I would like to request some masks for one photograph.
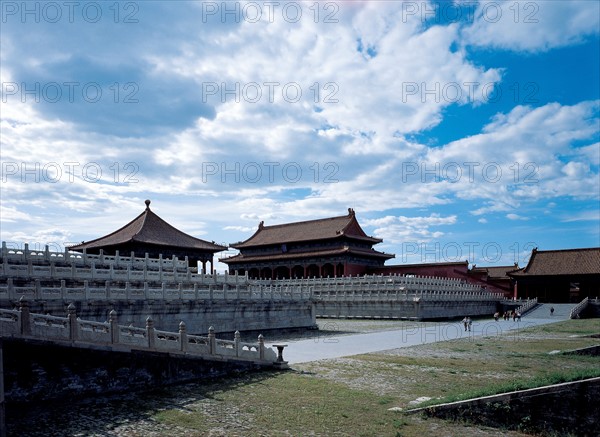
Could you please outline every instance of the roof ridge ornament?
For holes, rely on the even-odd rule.
[[[151,200],[147,199],[145,200],[146,210],[150,210],[150,206]]]
[[[350,216],[355,216],[355,212],[353,208],[348,208],[349,217]]]

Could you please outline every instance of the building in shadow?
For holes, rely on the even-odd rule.
[[[535,247],[532,251],[528,264],[523,268],[507,274],[516,281],[517,297],[524,299],[531,298],[537,298],[539,302],[549,302],[558,303],[579,302],[586,297],[595,297],[600,295],[600,248],[588,248],[540,251]]]

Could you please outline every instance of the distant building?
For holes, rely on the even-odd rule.
[[[522,298],[537,298],[541,302],[565,303],[570,302],[578,302],[586,297],[595,297],[600,295],[600,248],[590,248],[540,251],[535,248],[532,252],[527,266],[507,274],[516,281],[517,297]]]
[[[520,266],[516,263],[511,266],[501,266],[479,267],[475,265],[469,270],[467,279],[470,283],[479,284],[485,287],[486,291],[504,294],[504,297],[511,299],[516,297],[516,292],[513,279],[509,275],[509,273],[518,270]]]
[[[450,278],[457,278],[466,279],[469,271],[469,265],[468,261],[458,261],[456,262],[422,263],[418,264],[404,264],[385,266],[380,268],[372,269],[369,273],[375,274],[413,276],[426,276]]]
[[[205,273],[214,271],[213,258],[215,253],[226,250],[226,247],[191,236],[175,228],[150,210],[150,200],[145,200],[146,209],[137,217],[121,228],[105,236],[93,240],[69,247],[70,250],[81,252],[85,249],[87,253],[98,254],[102,248],[104,254],[115,255],[117,250],[121,256],[129,256],[133,252],[136,257],[144,257],[147,253],[150,258],[158,258],[161,253],[163,257],[170,257],[174,255],[183,260],[187,256],[191,266],[197,263],[198,270]],[[207,272],[207,263],[211,265]]]
[[[264,278],[268,279],[285,278],[328,277],[363,274],[370,270],[383,266],[385,261],[395,256],[377,251],[371,246],[382,242],[382,239],[368,236],[359,225],[353,209],[349,209],[347,215],[343,216],[269,226],[261,222],[255,234],[245,241],[230,245],[241,252],[237,255],[219,260],[229,265],[229,273],[247,274],[252,278]]]

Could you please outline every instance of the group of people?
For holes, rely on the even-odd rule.
[[[504,320],[509,320],[512,318],[513,321],[521,321],[521,313],[513,309],[514,310],[503,312],[502,316]],[[463,318],[462,322],[464,326],[465,331],[471,331],[472,326],[472,322],[471,317],[467,316]],[[498,321],[500,317],[500,312],[496,312],[493,316],[495,321]],[[550,312],[553,313],[553,307]]]
[[[503,316],[502,316],[504,320],[510,320],[512,317],[513,321],[520,321],[521,317],[521,313],[515,310],[510,310],[512,311],[507,311],[503,313]],[[494,320],[498,322],[500,315],[499,311],[494,314]]]

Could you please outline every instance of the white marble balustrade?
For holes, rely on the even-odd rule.
[[[263,365],[284,366],[284,362],[278,359],[278,354],[272,349],[264,345],[264,338],[260,335],[257,343],[242,342],[240,333],[236,332],[233,340],[216,339],[214,330],[211,326],[207,337],[187,334],[185,324],[181,321],[178,332],[156,330],[151,316],[146,319],[146,328],[118,325],[116,312],[111,310],[109,322],[100,322],[81,320],[76,317],[74,304],[69,305],[67,317],[61,317],[30,313],[27,301],[21,298],[19,309],[13,310],[0,309],[0,336],[7,338],[15,338],[34,339],[53,342],[92,346],[97,346],[104,349],[108,346],[118,351],[135,350],[144,350],[204,357],[208,359],[251,361]]]

